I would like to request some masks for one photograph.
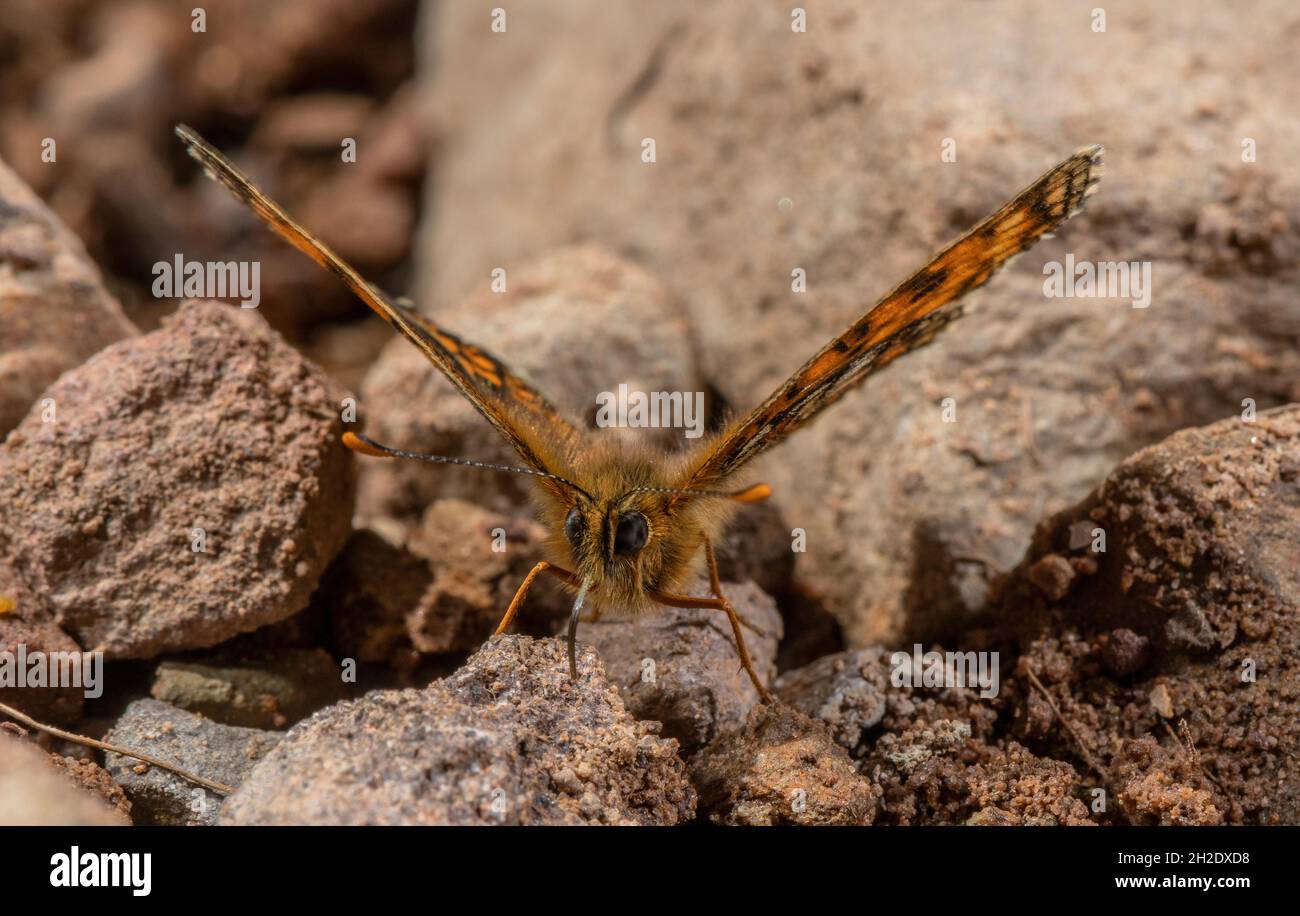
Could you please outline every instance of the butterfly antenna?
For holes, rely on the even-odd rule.
[[[686,488],[641,487],[635,488],[624,495],[641,492],[648,492],[694,496],[702,496],[728,499],[742,503],[755,503],[768,499],[772,494],[772,488],[767,483],[758,483],[737,491],[722,491]]]
[[[570,615],[568,627],[568,658],[571,680],[577,681],[576,654],[576,634],[580,616],[590,583],[590,578],[585,578],[578,592]]]
[[[342,439],[344,445],[354,452],[372,457],[414,459],[433,463],[472,467],[481,469],[522,474],[552,480],[571,488],[593,502],[594,498],[588,493],[576,484],[557,475],[528,468],[488,463],[470,459],[433,455],[392,448],[378,443],[363,435],[350,432],[344,432]]]

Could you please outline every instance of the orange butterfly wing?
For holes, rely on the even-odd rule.
[[[1076,212],[1099,181],[1102,147],[1096,145],[1084,148],[1054,167],[1004,206],[935,256],[928,264],[888,294],[841,335],[830,342],[759,406],[713,441],[687,473],[683,488],[704,488],[718,484],[762,452],[780,442],[865,379],[900,356],[923,346],[963,313],[959,299],[988,280],[1009,259],[1033,245]]]
[[[228,160],[190,128],[180,124],[175,129],[191,155],[203,165],[209,176],[221,182],[268,224],[281,237],[335,275],[367,305],[413,342],[503,436],[533,469],[554,474],[530,442],[553,441],[557,450],[564,450],[577,440],[577,430],[534,387],[508,369],[497,357],[447,331],[414,310],[390,299],[323,243],[316,239],[259,189]]]

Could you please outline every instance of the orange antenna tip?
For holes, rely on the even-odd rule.
[[[347,448],[357,453],[373,457],[391,457],[388,453],[349,431],[343,433],[342,442]]]
[[[768,499],[772,494],[772,490],[771,486],[765,483],[758,483],[737,493],[732,496],[732,500],[742,503],[753,503],[762,501]]]

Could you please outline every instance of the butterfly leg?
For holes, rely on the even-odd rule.
[[[710,540],[705,536],[704,545],[707,566],[713,595],[719,599],[726,600],[723,594],[715,553]],[[737,613],[737,617],[742,626],[759,636],[765,638],[769,635]]]
[[[710,598],[706,598],[652,591],[648,594],[655,602],[672,607],[722,610],[728,617],[743,668],[751,680],[763,703],[770,703],[773,699],[759,678],[750,658],[744,639],[740,617],[727,599],[720,594]]]
[[[577,577],[570,572],[546,561],[539,561],[524,579],[510,603],[493,635],[498,635],[504,633],[514,621],[532,584],[538,575],[545,572],[575,587],[579,584]]]

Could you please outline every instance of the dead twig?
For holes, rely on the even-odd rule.
[[[1161,723],[1170,737],[1189,757],[1195,766],[1220,793],[1226,796],[1226,792],[1215,776],[1208,769],[1201,760],[1199,753],[1196,749],[1194,739],[1185,718],[1179,718],[1179,732],[1175,732],[1168,722],[1162,718]]]
[[[166,771],[222,795],[229,795],[235,792],[234,788],[209,780],[151,756],[125,748],[59,729],[39,722],[7,704],[0,703],[0,712],[29,727],[77,744],[115,753],[138,760]]]
[[[1031,668],[1026,667],[1026,673],[1031,682],[1042,695],[1052,710],[1056,717],[1063,725],[1078,746],[1080,753],[1084,760],[1093,771],[1104,779],[1107,775],[1106,773],[1093,757],[1088,747],[1070,722],[1063,714],[1051,694],[1038,678]]]

